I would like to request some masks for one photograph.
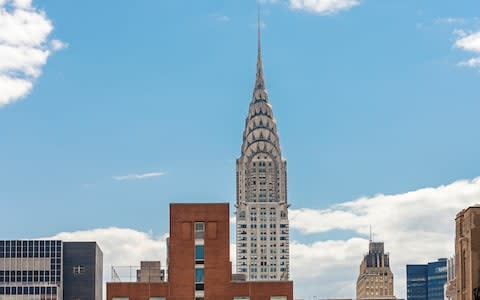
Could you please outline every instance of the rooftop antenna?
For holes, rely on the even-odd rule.
[[[374,241],[373,240],[372,227],[370,224],[370,232],[369,241],[370,243]]]

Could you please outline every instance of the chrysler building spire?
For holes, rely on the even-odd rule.
[[[247,280],[289,280],[289,224],[288,217],[286,160],[282,157],[276,123],[266,89],[264,77],[261,43],[261,25],[259,16],[258,21],[258,47],[255,85],[244,128],[241,155],[236,161],[237,176],[236,225],[237,229],[236,236],[237,272],[246,275]]]
[[[255,86],[255,90],[260,89],[265,89],[265,84],[264,79],[263,68],[261,42],[261,27],[260,10],[258,10],[258,18],[257,23],[258,31],[257,36],[258,34],[258,41],[257,66],[256,79]]]

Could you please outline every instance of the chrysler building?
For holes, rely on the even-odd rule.
[[[255,85],[245,124],[241,149],[241,155],[236,162],[236,247],[237,273],[246,275],[247,280],[289,280],[289,224],[288,217],[286,160],[282,157],[276,123],[268,97],[264,77],[261,48],[260,25],[258,31],[258,50]]]

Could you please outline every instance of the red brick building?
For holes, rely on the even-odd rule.
[[[107,283],[107,300],[164,300],[286,300],[293,300],[293,281],[233,281],[229,250],[230,239],[229,208],[228,202],[219,204],[170,204],[170,234],[168,250],[168,282],[155,283],[135,282]]]

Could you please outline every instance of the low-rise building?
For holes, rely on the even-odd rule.
[[[102,300],[103,272],[103,259],[101,250],[95,242],[63,242],[59,240],[2,240],[0,244],[0,300],[60,300],[64,299],[87,300]]]
[[[107,282],[107,300],[149,300],[153,299],[180,300],[215,300],[219,299],[250,300],[293,300],[293,282],[284,280],[258,281],[244,281],[244,276],[232,276],[230,257],[230,215],[228,202],[218,204],[170,204],[170,232],[168,246],[167,282]]]

